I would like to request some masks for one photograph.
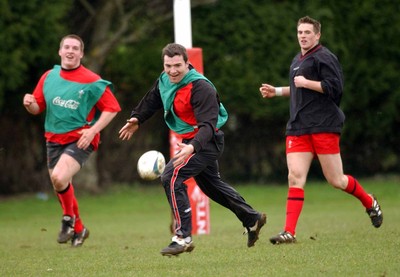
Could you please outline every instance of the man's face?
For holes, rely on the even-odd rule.
[[[173,57],[168,57],[166,54],[164,57],[164,70],[169,77],[170,82],[173,83],[179,83],[183,78],[189,70],[189,65],[188,63],[184,61],[183,56],[179,55],[177,55]]]
[[[73,38],[66,38],[63,42],[62,46],[59,50],[59,55],[61,58],[61,66],[66,69],[72,69],[78,67],[83,56],[83,54],[80,41],[77,40]]]
[[[320,38],[320,33],[316,34],[314,31],[313,25],[308,23],[303,23],[298,26],[297,31],[297,35],[299,44],[303,54],[315,46],[318,42]]]

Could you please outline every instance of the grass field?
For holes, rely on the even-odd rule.
[[[399,252],[400,246],[400,180],[395,178],[388,180],[362,180],[365,188],[377,196],[384,213],[384,222],[381,228],[375,230],[359,201],[323,183],[309,183],[306,189],[306,200],[297,230],[298,243],[290,245],[270,245],[268,238],[282,230],[284,222],[287,186],[236,186],[237,190],[256,209],[268,213],[268,222],[261,232],[260,239],[253,248],[246,248],[247,237],[242,235],[243,229],[241,224],[231,212],[211,202],[211,234],[194,236],[196,247],[193,252],[170,258],[161,256],[158,252],[170,242],[169,226],[170,216],[164,193],[161,187],[149,187],[139,186],[129,187],[117,186],[107,194],[95,196],[83,195],[79,196],[82,218],[92,234],[82,248],[74,249],[67,245],[59,245],[56,241],[61,216],[58,201],[53,196],[46,201],[37,199],[34,195],[0,200],[0,276],[400,276]]]

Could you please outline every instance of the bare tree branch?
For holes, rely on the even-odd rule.
[[[95,1],[83,0],[78,0],[75,5],[71,15],[74,30],[78,30],[80,34],[88,44],[85,62],[86,66],[96,72],[100,72],[108,55],[120,44],[133,44],[146,36],[153,33],[167,21],[172,19],[173,15],[173,1],[159,0],[99,0]],[[98,183],[97,160],[94,155],[88,162],[86,167],[79,175],[83,185],[90,186],[92,190],[100,185]],[[192,0],[191,7],[196,7],[217,2],[217,0]]]

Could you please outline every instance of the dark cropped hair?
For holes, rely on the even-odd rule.
[[[161,57],[163,61],[165,55],[172,58],[173,57],[177,55],[181,55],[186,63],[188,61],[188,57],[187,52],[185,47],[179,44],[175,43],[171,43],[169,44],[168,44],[163,48]]]
[[[317,34],[321,32],[321,23],[318,21],[308,16],[306,16],[299,19],[297,25],[298,26],[305,23],[312,24],[313,26],[314,32]]]
[[[81,45],[81,51],[84,52],[84,43],[80,36],[74,34],[70,34],[65,36],[61,39],[60,46],[61,49],[63,45],[65,39],[70,38],[75,39],[79,41]]]

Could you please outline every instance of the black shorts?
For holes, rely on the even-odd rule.
[[[56,143],[50,142],[46,142],[47,152],[47,165],[49,169],[53,169],[56,165],[58,161],[62,154],[67,154],[74,158],[80,165],[82,167],[89,157],[89,156],[93,151],[93,146],[91,145],[85,150],[78,148],[76,142],[64,145]]]

